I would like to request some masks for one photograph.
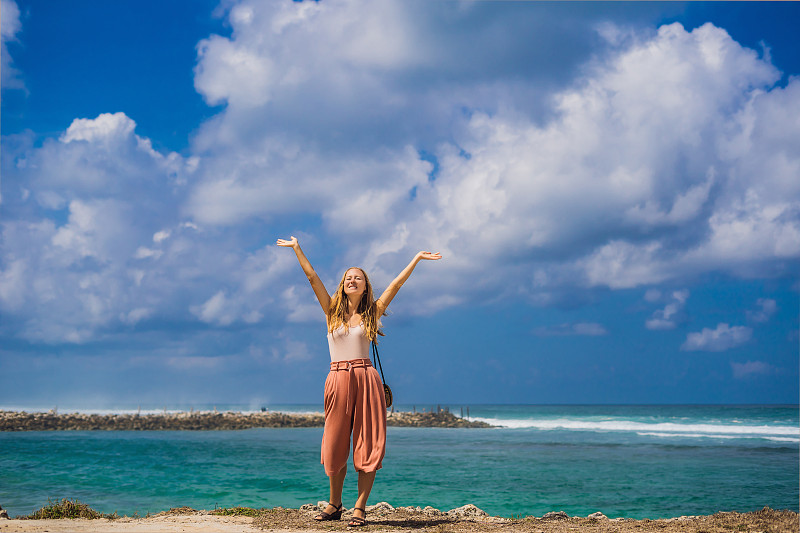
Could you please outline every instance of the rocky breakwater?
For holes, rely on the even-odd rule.
[[[277,412],[259,412],[251,413],[229,412],[189,412],[141,415],[137,414],[94,414],[42,412],[33,413],[10,411],[0,411],[0,431],[89,431],[96,430],[119,431],[144,430],[148,431],[167,430],[240,430],[254,428],[278,428],[321,427],[325,424],[323,414],[289,414]],[[418,427],[489,427],[481,422],[471,422],[444,411],[430,413],[391,413],[387,420],[389,426]]]
[[[438,410],[440,411],[408,413],[410,412],[400,412],[392,413],[387,416],[387,425],[399,427],[448,427],[483,428],[494,427],[489,424],[479,421],[471,421],[457,416],[445,410]]]
[[[243,413],[235,412],[189,412],[158,414],[111,414],[107,415],[71,413],[57,414],[53,412],[43,413],[35,413],[0,411],[0,431],[99,430],[121,431],[130,430],[236,430],[263,427],[321,427],[325,421],[321,414],[289,414],[274,412]]]

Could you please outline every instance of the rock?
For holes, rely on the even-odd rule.
[[[608,520],[608,517],[601,512],[595,512],[595,513],[588,515],[587,519],[588,518],[594,520]]]
[[[447,515],[462,518],[480,517],[487,516],[489,514],[472,504],[468,504],[461,507],[451,510],[446,513]]]
[[[443,516],[446,514],[444,513],[438,509],[434,508],[431,506],[426,506],[422,511],[423,514],[431,516]]]
[[[5,510],[0,506],[0,519],[9,519],[9,517],[7,511]]]
[[[299,510],[302,511],[309,511],[313,512],[319,510],[319,505],[312,504],[308,503],[310,504],[305,504],[300,507]]]
[[[682,521],[689,521],[694,519],[698,517],[696,516],[681,516],[679,517],[675,517],[667,519],[665,520],[669,522]]]
[[[367,507],[367,513],[387,513],[393,511],[394,507],[388,503],[384,501],[385,502],[380,502],[374,505]]]
[[[206,411],[195,411],[174,413],[140,414],[111,414],[107,415],[51,412],[47,413],[32,413],[5,411],[0,410],[0,431],[90,430],[238,430],[259,427],[321,427],[325,424],[323,414],[290,414],[266,411],[253,413]],[[466,420],[455,416],[447,411],[441,411],[437,413],[408,413],[394,412],[386,423],[391,426],[422,427],[492,427],[483,422]]]
[[[549,512],[545,514],[542,518],[543,519],[568,519],[569,517],[567,513],[563,511],[559,511],[557,512]]]

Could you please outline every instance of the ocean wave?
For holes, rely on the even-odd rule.
[[[777,426],[736,424],[686,423],[664,422],[652,423],[621,419],[613,420],[559,419],[520,419],[474,418],[492,425],[515,429],[561,430],[580,431],[611,432],[634,432],[641,435],[672,437],[754,438],[789,439],[785,442],[800,442],[800,428],[789,426]]]
[[[688,438],[705,438],[728,439],[759,438],[771,441],[777,442],[800,443],[800,437],[774,437],[762,435],[731,435],[708,433],[671,433],[649,432],[637,432],[638,435],[643,436],[649,436],[669,438],[681,437]]]
[[[701,433],[672,433],[650,432],[637,432],[637,435],[644,436],[651,436],[668,438],[673,437],[702,438],[706,438],[710,437],[724,439],[731,439],[742,438],[741,436],[717,434]]]
[[[780,437],[764,437],[768,440],[778,442],[785,442],[800,443],[800,438]]]

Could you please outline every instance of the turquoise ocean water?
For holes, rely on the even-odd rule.
[[[395,506],[432,505],[445,511],[471,502],[493,515],[536,515],[556,510],[583,516],[600,510],[610,517],[653,518],[712,513],[722,510],[752,511],[766,506],[797,511],[800,498],[800,425],[797,406],[470,406],[470,416],[504,427],[484,429],[389,428],[387,453],[370,501],[387,501]],[[295,507],[327,498],[327,480],[318,459],[322,428],[194,432],[0,432],[0,503],[12,516],[29,513],[47,503],[48,499],[77,498],[99,511],[142,515],[181,506],[212,510],[215,506]],[[351,465],[345,488],[345,506],[351,506],[356,494],[356,476]],[[315,412],[318,406],[269,406],[272,411]],[[249,411],[244,406],[216,406],[221,410]],[[127,412],[124,408],[89,412]],[[449,406],[458,415],[462,406]]]

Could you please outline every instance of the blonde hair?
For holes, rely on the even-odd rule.
[[[338,287],[332,297],[328,313],[328,328],[331,333],[343,325],[347,331],[349,326],[346,316],[349,301],[344,290],[345,280],[348,270],[357,269],[363,274],[365,282],[365,290],[355,312],[361,315],[366,336],[371,341],[377,342],[377,335],[384,335],[380,328],[377,306],[374,298],[371,284],[365,271],[359,267],[351,267],[346,270],[343,275]]]

